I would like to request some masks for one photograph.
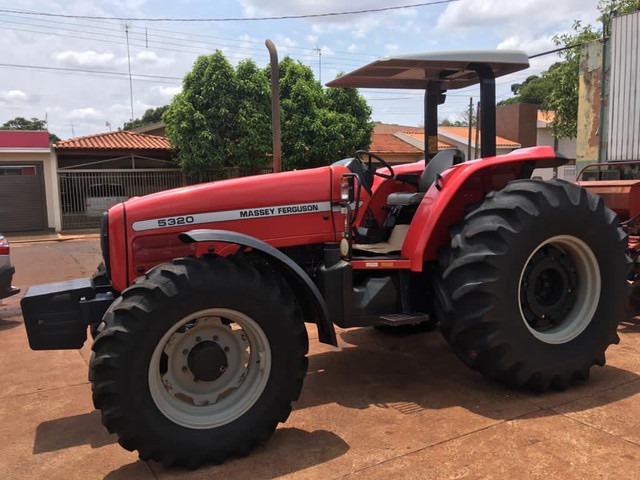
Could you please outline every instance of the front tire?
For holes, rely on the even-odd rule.
[[[291,402],[298,398],[306,371],[308,342],[300,310],[288,286],[269,271],[263,271],[243,262],[218,257],[204,261],[189,258],[179,259],[170,264],[160,265],[138,280],[106,312],[100,335],[95,340],[90,368],[94,405],[102,411],[102,421],[110,432],[117,433],[119,443],[128,450],[138,450],[140,458],[161,461],[165,466],[178,465],[193,467],[206,462],[219,463],[231,456],[244,455],[255,445],[268,440],[278,423],[286,420],[291,410]]]
[[[453,228],[450,247],[442,251],[440,256],[441,278],[437,280],[437,300],[443,334],[458,356],[468,365],[489,378],[542,391],[550,387],[565,388],[572,380],[588,378],[591,365],[605,363],[605,351],[610,344],[618,342],[617,324],[625,318],[629,261],[626,252],[626,235],[619,229],[616,215],[605,206],[601,198],[573,184],[562,181],[521,180],[512,182],[500,191],[488,194],[481,206],[469,213],[461,223]]]

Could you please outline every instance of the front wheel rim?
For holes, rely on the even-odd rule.
[[[518,298],[521,317],[526,327],[535,338],[547,344],[564,344],[579,336],[590,324],[598,306],[601,290],[601,277],[598,262],[591,248],[579,238],[569,235],[558,235],[550,238],[541,243],[529,256],[522,270],[518,286]]]
[[[148,381],[151,397],[162,414],[173,422],[186,428],[201,429],[215,428],[229,423],[244,415],[257,401],[266,387],[271,369],[272,359],[268,338],[260,326],[251,318],[241,312],[229,309],[213,308],[196,312],[182,319],[171,327],[156,345],[149,364]]]

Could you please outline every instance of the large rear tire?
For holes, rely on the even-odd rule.
[[[138,450],[140,458],[160,461],[166,466],[179,465],[193,467],[205,462],[219,463],[231,456],[244,455],[255,445],[268,439],[279,423],[286,420],[291,410],[291,403],[298,398],[306,372],[308,343],[306,331],[299,307],[287,285],[271,273],[241,262],[218,257],[204,261],[189,258],[179,259],[170,264],[160,265],[135,282],[109,309],[93,346],[93,355],[90,365],[94,405],[101,410],[103,423],[111,433],[117,433],[119,443],[128,450]]]
[[[437,279],[437,302],[443,334],[458,356],[468,365],[489,378],[542,391],[550,387],[565,388],[574,380],[588,378],[591,365],[605,363],[605,351],[610,344],[618,342],[617,324],[625,318],[629,261],[626,255],[626,236],[619,227],[616,215],[605,206],[601,198],[573,184],[562,181],[521,180],[509,183],[503,190],[487,194],[484,202],[452,229],[450,247],[442,250],[439,258],[441,278]]]

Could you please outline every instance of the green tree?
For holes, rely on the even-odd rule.
[[[203,174],[209,172],[224,177],[224,167],[231,165],[231,157],[234,152],[237,113],[239,109],[237,76],[235,70],[219,50],[208,56],[200,56],[196,61],[193,68],[184,78],[182,92],[176,95],[163,116],[166,127],[166,134],[173,146],[178,149],[178,160],[182,168],[189,174]]]
[[[26,119],[23,117],[17,117],[6,122],[0,126],[0,130],[26,130],[39,131],[41,130],[48,131],[47,122],[34,117],[30,119]],[[49,131],[49,139],[50,143],[55,143],[60,141],[59,137]]]
[[[505,100],[498,102],[498,105],[506,105],[520,103],[532,104],[541,107],[545,104],[553,87],[549,79],[543,76],[531,75],[524,82],[512,84],[511,87],[512,92],[515,96]]]
[[[236,132],[236,151],[233,158],[233,163],[243,167],[253,167],[265,165],[267,152],[271,152],[272,135],[271,130],[271,101],[269,80],[262,70],[258,68],[252,60],[243,60],[237,66],[237,76],[239,101]]]
[[[161,107],[147,109],[141,118],[137,118],[132,121],[125,122],[122,129],[125,130],[130,130],[147,125],[159,122],[162,120],[162,116],[167,109],[169,105],[160,106]]]
[[[371,110],[362,96],[354,89],[329,89],[325,92],[319,82],[314,79],[313,70],[287,56],[281,62],[279,68],[282,115],[282,138],[283,164],[285,169],[298,169],[326,165],[336,160],[352,155],[355,150],[369,147],[373,125],[370,121]]]
[[[552,110],[555,114],[550,126],[555,138],[575,138],[577,133],[578,91],[581,48],[576,46],[598,39],[601,34],[593,29],[590,25],[582,26],[580,22],[576,21],[573,26],[573,33],[570,33],[554,36],[555,45],[575,48],[568,48],[560,53],[564,60],[555,64],[542,76],[547,80],[551,86],[549,93],[543,105],[544,110]]]
[[[167,136],[178,151],[178,161],[185,171],[198,174],[214,171],[220,177],[224,176],[224,167],[235,166],[255,167],[265,165],[272,150],[269,68],[260,69],[250,60],[243,61],[234,69],[220,51],[212,55],[200,57],[184,79],[182,92],[176,96],[163,117],[166,127]],[[373,126],[370,120],[371,111],[363,97],[354,89],[324,91],[310,68],[286,56],[279,65],[281,106],[281,123],[284,169],[305,168],[327,164],[368,146]]]

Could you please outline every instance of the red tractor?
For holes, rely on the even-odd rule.
[[[31,349],[79,349],[85,342],[88,328],[94,338],[89,373],[95,407],[101,411],[103,423],[125,448],[168,465],[196,465],[247,453],[253,446],[268,439],[280,421],[284,423],[300,393],[307,368],[307,322],[317,325],[319,341],[336,346],[335,324],[341,327],[394,326],[440,321],[441,332],[462,361],[485,376],[514,386],[537,389],[560,388],[587,378],[592,364],[604,365],[606,348],[617,341],[616,327],[625,317],[628,272],[627,239],[615,215],[598,196],[570,182],[531,180],[533,170],[561,165],[566,161],[547,147],[522,149],[503,156],[495,156],[495,77],[528,68],[528,57],[520,51],[417,54],[381,59],[331,82],[328,86],[425,89],[426,161],[394,167],[367,151],[320,168],[209,183],[130,199],[111,208],[102,218],[101,241],[104,264],[92,278],[31,287],[21,302]],[[447,91],[478,83],[481,91],[482,159],[467,162],[460,150],[437,151],[437,110]]]

